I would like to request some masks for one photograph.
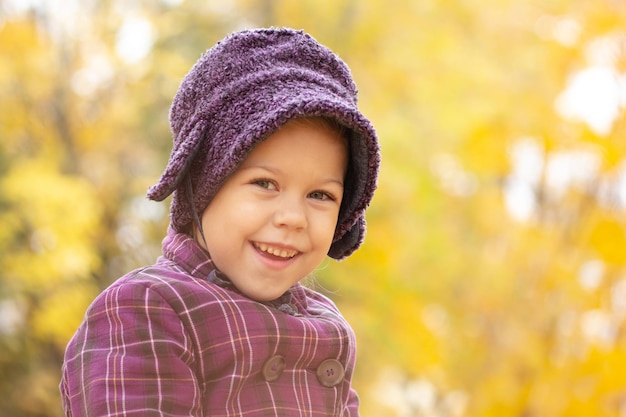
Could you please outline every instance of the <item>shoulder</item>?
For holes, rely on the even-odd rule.
[[[173,310],[179,313],[192,309],[199,303],[209,303],[213,300],[220,300],[222,290],[218,287],[204,279],[192,276],[172,262],[160,261],[155,264],[134,270],[116,280],[96,297],[89,309],[88,313],[103,309],[109,311],[113,308],[127,308],[131,309],[144,308],[148,306],[156,306]]]

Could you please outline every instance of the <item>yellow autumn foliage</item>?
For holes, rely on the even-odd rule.
[[[269,0],[121,2],[78,2],[60,16],[45,2],[0,1],[0,390],[0,414],[21,417],[62,416],[57,387],[63,348],[96,293],[131,268],[155,261],[167,223],[167,205],[145,202],[144,192],[158,177],[172,145],[166,112],[180,81],[202,52],[230,31],[251,26],[289,26],[305,29],[349,63],[360,91],[360,106],[379,132],[383,157],[377,193],[367,214],[368,232],[364,247],[344,262],[326,261],[316,274],[320,287],[336,301],[357,332],[358,365],[354,380],[364,417],[626,416],[626,387],[621,376],[626,370],[626,92],[626,6],[615,0],[529,2],[521,0],[363,0]],[[149,53],[134,63],[120,55],[121,27],[131,19],[145,19],[153,30]],[[573,83],[585,77],[596,81],[592,86]]]

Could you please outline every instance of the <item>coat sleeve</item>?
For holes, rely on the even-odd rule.
[[[355,390],[351,388],[349,393],[348,402],[347,406],[348,412],[347,416],[352,417],[359,417],[359,399],[357,394]]]
[[[97,298],[89,309],[83,322],[67,347],[60,386],[66,415],[74,417],[125,416],[202,416],[201,394],[194,368],[194,355],[191,340],[178,315],[162,297],[147,285],[127,283],[107,289]]]

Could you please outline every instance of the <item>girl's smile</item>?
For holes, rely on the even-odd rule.
[[[277,258],[290,259],[297,255],[298,251],[295,249],[281,245],[275,244],[269,244],[253,242],[255,248],[259,250],[261,253],[265,253]]]
[[[327,255],[333,238],[343,195],[343,185],[347,164],[347,144],[341,134],[317,119],[294,119],[252,150],[240,166],[221,187],[202,215],[201,220],[206,241],[206,247],[216,267],[225,274],[244,295],[259,301],[268,301],[278,298],[293,285],[313,271]],[[198,242],[204,246],[201,237]]]
[[[296,261],[299,252],[291,249],[281,249],[277,246],[270,246],[263,244],[255,244],[254,247],[257,251],[259,258],[259,262],[263,264],[266,268],[278,271],[282,269],[286,268]],[[267,248],[264,250],[261,248]]]

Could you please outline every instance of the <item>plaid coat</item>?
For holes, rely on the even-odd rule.
[[[259,303],[242,296],[215,272],[209,258],[188,236],[170,231],[163,243],[163,254],[154,265],[131,272],[117,281],[97,297],[87,311],[83,322],[67,346],[60,387],[66,416],[86,416],[264,416],[358,416],[358,399],[350,384],[355,361],[355,337],[350,327],[329,299],[298,284],[276,303]]]

